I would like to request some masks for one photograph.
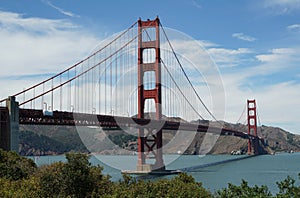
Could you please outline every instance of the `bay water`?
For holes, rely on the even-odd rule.
[[[208,155],[204,156],[192,155],[164,155],[164,161],[166,165],[166,169],[175,170],[186,168],[187,172],[194,177],[196,181],[202,182],[204,187],[208,189],[212,192],[227,187],[229,183],[239,185],[244,178],[251,186],[256,185],[266,185],[273,194],[277,193],[278,189],[276,183],[283,180],[288,176],[290,176],[296,180],[296,184],[300,185],[298,177],[298,173],[300,173],[300,153],[281,153],[274,155],[262,155],[235,161],[229,161],[232,159],[241,158],[241,156],[223,155]],[[94,165],[99,165],[104,167],[103,173],[112,176],[112,181],[117,181],[123,178],[122,177],[121,170],[135,170],[137,162],[137,155],[91,155],[90,162]],[[49,164],[59,161],[65,162],[66,160],[64,155],[58,156],[50,156],[28,157],[34,160],[38,166]],[[158,176],[144,177],[141,179],[151,179],[155,180],[163,178],[170,178],[175,176],[173,175],[167,175],[163,176]],[[206,167],[205,165],[223,161],[228,161],[228,162]],[[196,169],[192,167],[198,167]]]

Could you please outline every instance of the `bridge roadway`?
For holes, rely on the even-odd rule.
[[[250,134],[225,128],[221,128],[207,125],[203,124],[197,124],[172,121],[162,120],[155,120],[145,119],[126,117],[106,115],[87,114],[70,112],[60,111],[53,111],[53,115],[49,116],[45,115],[42,110],[25,109],[19,108],[19,116],[20,124],[27,125],[54,125],[77,126],[100,126],[104,128],[115,129],[122,127],[132,127],[136,128],[145,127],[149,127],[153,128],[158,127],[159,129],[170,130],[191,131],[195,131],[205,133],[210,133],[224,135],[231,135],[243,138],[244,139],[255,139],[255,136]],[[263,138],[257,137],[260,141],[264,142]]]

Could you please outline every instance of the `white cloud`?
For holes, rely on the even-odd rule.
[[[300,9],[300,0],[265,0],[264,3],[264,7],[270,9],[271,9],[274,14],[279,15],[289,14],[292,12],[296,11]]]
[[[1,37],[0,54],[1,69],[0,78],[1,81],[8,82],[12,77],[15,78],[19,76],[30,75],[40,75],[45,77],[45,74],[53,74],[67,68],[83,58],[85,58],[100,40],[99,39],[83,30],[78,26],[66,20],[55,20],[31,17],[27,18],[21,14],[9,12],[0,12],[0,39]],[[26,83],[19,84],[19,88],[17,91],[17,86],[18,81],[16,81],[16,85],[12,85],[13,88],[1,92],[0,98],[4,98],[13,93],[21,90],[29,84],[34,84],[35,79],[26,78]]]
[[[220,48],[209,48],[208,51],[212,57],[215,62],[216,62],[218,66],[223,67],[232,67],[237,66],[243,62],[244,60],[243,56],[253,53],[253,51],[247,48],[230,49]]]
[[[287,26],[287,29],[291,31],[299,31],[300,29],[300,24],[295,24]]]
[[[62,14],[70,17],[80,17],[80,16],[68,11],[66,11],[61,8],[57,6],[56,6],[49,1],[47,0],[43,0],[41,1],[53,8],[58,11]]]
[[[192,0],[192,2],[193,6],[194,6],[199,9],[203,8],[202,7],[201,4],[198,3],[197,0]]]
[[[257,38],[247,35],[246,35],[242,33],[234,33],[233,32],[232,37],[245,41],[252,42],[258,39],[255,39]]]
[[[6,31],[14,33],[17,31],[36,33],[45,33],[49,34],[59,30],[73,29],[77,28],[77,26],[65,20],[55,20],[40,18],[35,18],[33,17],[29,18],[25,18],[24,15],[17,13],[0,11],[0,21],[1,31]]]
[[[216,46],[215,44],[207,41],[198,41],[190,39],[186,40],[186,38],[184,39],[173,39],[172,38],[171,43],[175,51],[178,55],[180,58],[180,60],[185,67],[187,67],[191,68],[191,64],[195,65],[197,67],[202,71],[210,70],[210,69],[215,66],[212,66],[213,62],[212,63],[211,58],[208,54],[207,48],[214,46]],[[168,43],[162,43],[161,48],[162,54],[166,52],[170,52],[171,50]]]
[[[279,83],[271,85],[268,85],[244,86],[252,83],[246,72],[243,71],[239,72],[234,72],[230,74],[223,74],[222,77],[226,92],[226,120],[235,123],[239,118],[246,104],[246,99],[256,99],[261,124],[281,127],[291,132],[300,134],[298,122],[298,115],[300,114],[299,103],[300,92],[298,91],[300,88],[300,83],[292,82],[293,81]],[[244,114],[240,122],[243,123],[247,120]]]
[[[268,75],[276,73],[284,70],[287,71],[291,71],[298,68],[300,59],[299,55],[300,51],[300,48],[278,48],[270,50],[270,53],[266,54],[261,54],[256,56],[257,60],[261,62],[261,64],[260,64],[255,67],[253,67],[253,71],[255,74],[255,69],[257,72],[258,70],[260,75]]]
[[[300,48],[278,48],[270,50],[270,53],[255,55],[258,61],[254,66],[228,72],[230,68],[223,68],[220,70],[225,71],[222,76],[226,92],[226,120],[233,122],[237,121],[245,105],[247,99],[256,99],[262,124],[281,127],[291,132],[300,134],[299,126],[297,120],[299,116],[300,112],[299,108],[300,104],[298,99],[300,96],[300,85],[299,81],[294,81],[290,80],[299,72],[299,65],[300,57],[298,56],[300,52]],[[283,77],[281,78],[275,77],[273,76],[279,74]],[[272,81],[276,82],[278,83],[272,83]]]
[[[245,105],[247,99],[257,98],[258,106],[262,123],[268,125],[274,124],[280,127],[283,122],[285,127],[289,130],[300,134],[299,127],[297,127],[299,111],[300,84],[292,81],[278,83],[271,85],[262,85],[255,87],[246,86],[250,77],[257,77],[262,74],[276,73],[289,68],[294,67],[300,62],[298,54],[300,54],[300,48],[277,48],[272,50],[268,53],[264,53],[259,55],[247,48],[229,49],[219,47],[218,45],[208,41],[197,41],[204,47],[205,47],[217,64],[221,66],[221,70],[224,71],[222,77],[226,93],[226,99],[221,92],[208,90],[212,87],[196,86],[201,96],[210,109],[215,107],[222,106],[215,103],[226,101],[226,121],[235,122],[239,117]],[[26,18],[21,14],[6,12],[0,12],[0,36],[1,40],[0,51],[1,72],[0,77],[0,84],[3,88],[0,94],[0,99],[23,89],[45,78],[43,76],[16,80],[10,79],[11,76],[28,75],[51,73],[56,73],[78,61],[86,56],[99,40],[93,36],[81,30],[77,25],[65,20],[53,20],[38,18]],[[212,61],[208,59],[202,59],[206,50],[199,50],[197,44],[192,45],[191,42],[177,40],[172,43],[176,51],[196,64],[199,68],[200,72],[204,72],[207,68],[206,61]],[[249,57],[258,59],[258,65],[236,69],[227,66],[243,65],[244,61],[249,59]],[[220,78],[213,78],[219,75],[218,70],[213,70],[217,73],[207,74],[205,81],[211,85],[219,83]],[[215,108],[213,112],[218,114],[219,109]],[[212,93],[212,96],[205,93]],[[196,75],[193,79],[197,79]]]
[[[265,0],[265,5],[268,6],[280,5],[283,6],[293,6],[298,7],[300,6],[299,3],[300,5],[300,0]]]
[[[205,48],[216,47],[220,46],[219,45],[215,43],[209,41],[203,40],[198,40],[197,42],[202,46]]]
[[[277,49],[272,49],[270,54],[265,54],[257,55],[256,57],[259,61],[264,62],[273,62],[284,61],[285,59],[289,59],[290,57],[296,53],[294,49],[288,48],[275,48]]]

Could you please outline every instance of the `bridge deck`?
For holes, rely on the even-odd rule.
[[[231,135],[247,139],[251,138],[254,139],[255,137],[246,133],[240,131],[201,124],[187,123],[164,120],[155,120],[125,117],[106,115],[87,114],[79,113],[68,112],[54,111],[52,116],[44,115],[42,110],[20,109],[19,113],[20,119],[20,124],[29,125],[55,125],[78,126],[95,126],[107,128],[111,128],[130,127],[139,128],[148,126],[161,128],[165,130],[170,130],[191,131],[195,131],[204,133],[208,133],[224,135]]]

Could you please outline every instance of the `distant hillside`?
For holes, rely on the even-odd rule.
[[[21,126],[20,139],[20,153],[23,155],[51,155],[60,154],[71,151],[84,152],[95,152],[105,154],[129,154],[137,150],[136,141],[136,132],[133,134],[128,134],[119,130],[100,132],[99,129],[89,129],[88,127],[84,133],[84,144],[75,127],[55,126]],[[217,139],[213,136],[206,135],[204,139],[204,133],[198,133],[196,134],[184,132],[164,131],[163,136],[164,152],[169,153],[202,154],[206,153],[215,154],[228,154],[232,151],[240,150],[246,152],[247,148],[247,140],[242,139],[234,136],[221,136]],[[269,153],[276,152],[300,151],[300,136],[285,131],[276,127],[263,126],[258,128],[258,134],[266,140],[269,146],[266,148]],[[246,132],[247,130],[247,126],[240,124],[234,124],[224,123],[224,127]],[[164,117],[164,119],[182,121],[180,118],[168,118]],[[208,120],[204,123],[208,124]],[[214,145],[211,149],[210,145]],[[209,123],[213,125],[216,123]],[[189,136],[192,138],[187,138]]]
[[[300,153],[300,135],[293,134],[282,129],[277,127],[265,126],[263,125],[262,127],[258,127],[258,135],[266,140],[268,146],[265,150],[269,153],[280,152],[288,152],[292,150]],[[220,136],[211,150],[210,150],[209,154],[228,154],[232,152],[230,151],[235,151],[240,150],[246,152],[247,150],[247,140],[243,139],[233,136]],[[193,142],[185,152],[189,154],[195,153],[193,154],[201,154],[201,148],[200,150],[201,142],[203,139],[203,134],[197,134]],[[247,132],[247,125],[237,124],[224,123],[224,127],[227,128],[233,129],[244,132]]]
[[[19,136],[20,140],[19,144],[20,150],[20,155],[46,155],[61,154],[68,151],[67,147],[63,144],[55,140],[43,135],[39,135],[29,131],[22,131]]]
[[[289,151],[291,150],[299,152],[300,150],[300,135],[293,134],[282,129],[277,127],[273,127],[263,126],[259,129],[261,129],[262,138],[263,136],[268,142],[269,147],[274,151],[278,152],[285,151]]]
[[[46,126],[20,126],[19,143],[19,151],[21,155],[53,155],[62,154],[66,152],[74,151],[81,152],[88,152],[88,151],[82,142],[77,132],[75,127]]]

